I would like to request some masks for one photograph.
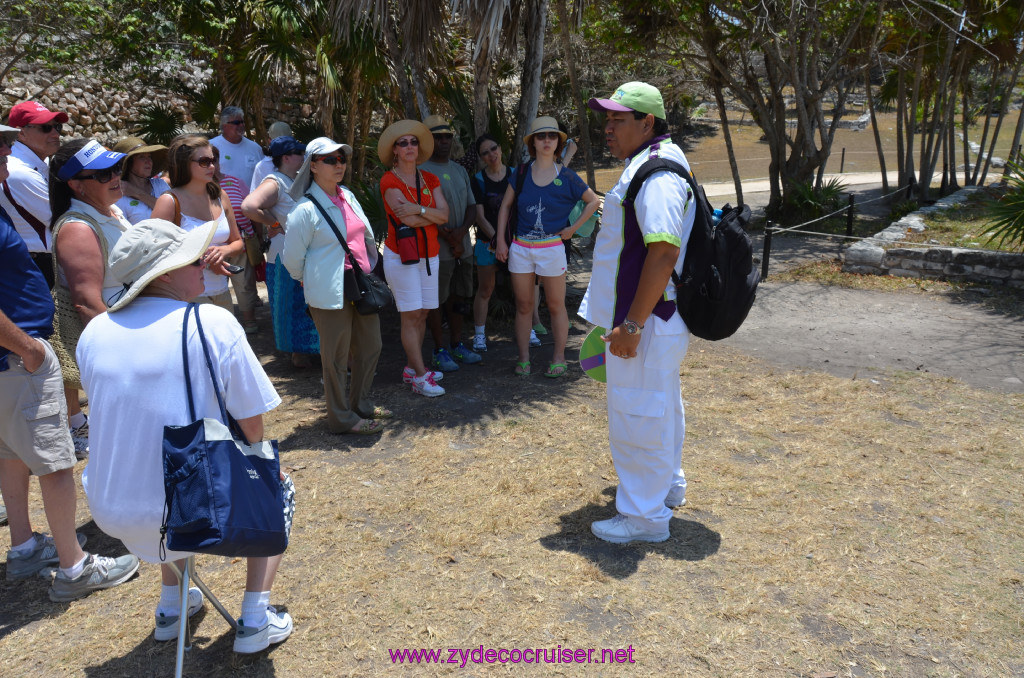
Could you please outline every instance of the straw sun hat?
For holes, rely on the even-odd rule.
[[[124,153],[126,158],[124,169],[122,173],[122,179],[127,177],[133,156],[147,153],[151,155],[152,161],[152,176],[157,176],[165,170],[167,166],[168,147],[158,144],[148,144],[142,139],[138,137],[129,137],[119,140],[112,149],[116,152]]]
[[[394,143],[403,136],[413,135],[419,140],[419,153],[417,159],[417,165],[423,163],[432,156],[434,144],[433,137],[428,127],[419,121],[413,120],[400,120],[387,127],[382,134],[378,142],[378,155],[382,163],[389,168],[394,165]]]

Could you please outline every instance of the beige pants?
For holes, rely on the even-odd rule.
[[[254,269],[249,262],[245,251],[229,258],[229,263],[243,267],[243,271],[229,277],[234,291],[240,313],[245,314],[254,309],[257,303],[258,293],[256,287],[257,283]]]
[[[322,309],[310,306],[309,310],[319,334],[328,422],[329,429],[335,433],[345,433],[359,423],[361,419],[371,417],[374,407],[368,396],[382,347],[379,314],[363,315],[356,312],[351,303],[347,303],[343,309]],[[351,389],[347,383],[347,371],[351,354]]]
[[[230,291],[224,291],[226,292],[211,296],[200,296],[191,300],[191,302],[199,304],[206,303],[213,304],[224,308],[233,314],[234,312],[234,305],[231,296]]]

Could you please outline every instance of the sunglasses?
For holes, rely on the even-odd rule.
[[[204,262],[201,258],[190,263],[189,265],[193,267],[199,267],[203,266]]]
[[[101,184],[107,184],[116,176],[120,176],[124,165],[123,160],[112,167],[100,170],[88,175],[80,174],[74,178],[81,180],[93,180]]]
[[[395,142],[395,146],[403,148],[410,146],[417,147],[419,146],[419,142],[418,138],[414,138],[410,139],[405,139]]]
[[[205,168],[211,167],[217,163],[216,159],[210,156],[193,159],[191,161],[197,163],[200,167]]]
[[[560,139],[560,133],[552,131],[546,132],[538,132],[534,134],[535,139],[548,140],[556,140]]]
[[[344,156],[338,155],[330,155],[316,158],[317,161],[322,162],[326,164],[331,166],[342,165],[347,164],[347,160]]]
[[[25,128],[37,128],[45,134],[48,134],[55,130],[59,133],[63,133],[63,125],[59,123],[48,123],[46,124],[41,124],[37,125],[33,124],[29,125],[24,125]]]
[[[498,146],[496,145],[488,149],[486,149],[480,152],[481,157],[485,157],[493,153],[498,150]]]
[[[230,121],[223,124],[230,125],[236,125],[236,126],[240,125],[244,125],[244,120],[237,120],[233,121]]]

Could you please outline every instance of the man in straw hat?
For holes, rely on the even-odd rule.
[[[90,392],[92,413],[91,430],[94,451],[83,474],[83,484],[95,522],[106,533],[121,540],[130,551],[149,563],[183,559],[190,555],[162,550],[160,531],[165,503],[161,451],[164,425],[186,425],[192,421],[181,359],[183,318],[190,300],[202,294],[204,286],[202,257],[213,237],[215,224],[211,222],[187,232],[162,219],[143,220],[122,236],[109,255],[110,272],[125,286],[122,294],[84,330],[76,350],[83,383]],[[245,338],[245,334],[231,312],[211,304],[198,305],[206,344],[226,409],[250,442],[263,440],[263,415],[282,402]],[[236,653],[253,653],[286,639],[293,629],[289,614],[279,614],[269,605],[270,591],[282,556],[248,559],[242,612],[234,643]],[[196,325],[189,325],[188,345],[191,389],[196,417],[222,418]],[[161,565],[162,590],[155,617],[157,641],[176,639],[180,609],[180,595],[174,570]],[[199,590],[188,592],[189,616],[203,607]]]
[[[6,579],[15,580],[30,577],[48,567],[59,566],[48,595],[55,601],[72,600],[124,582],[138,570],[138,558],[129,555],[114,559],[83,552],[85,536],[74,532],[77,496],[73,471],[76,459],[68,421],[62,377],[55,353],[46,339],[52,334],[54,303],[45,279],[31,259],[24,239],[16,232],[4,208],[0,207],[0,300],[0,491],[8,508],[11,547],[6,556]],[[53,537],[32,531],[28,502],[30,474],[38,476],[44,508]],[[19,130],[0,125],[0,182],[7,179],[7,158]]]
[[[662,95],[657,88],[642,82],[626,82],[608,98],[589,100],[589,108],[606,113],[605,134],[611,154],[627,163],[616,185],[606,196],[601,229],[595,242],[592,277],[579,312],[587,321],[610,330],[605,334],[610,452],[620,481],[616,494],[616,517],[592,523],[593,534],[614,544],[635,541],[659,542],[668,539],[672,508],[685,504],[686,483],[681,464],[685,425],[678,370],[687,350],[689,333],[675,306],[675,289],[671,282],[672,270],[680,271],[695,212],[695,201],[684,179],[670,172],[655,173],[644,184],[635,202],[635,218],[622,207],[622,200],[637,169],[652,156],[671,159],[689,168],[683,152],[670,138]]]

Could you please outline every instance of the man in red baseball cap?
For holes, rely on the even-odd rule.
[[[68,121],[67,113],[51,111],[38,102],[26,101],[15,105],[8,115],[8,125],[19,129],[18,138],[11,148],[12,152],[8,160],[9,178],[0,185],[0,206],[8,213],[17,231],[25,241],[33,260],[43,273],[48,285],[52,287],[54,281],[48,229],[50,214],[48,187],[48,160],[59,148],[63,124]]]

